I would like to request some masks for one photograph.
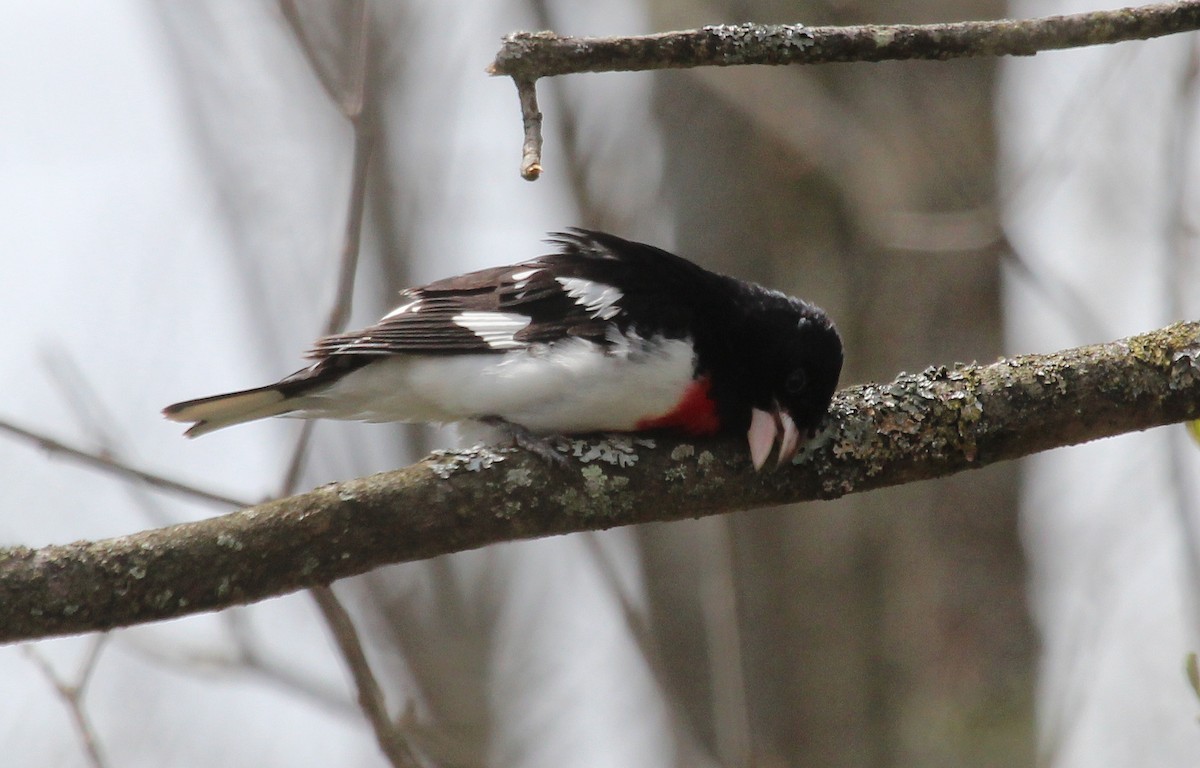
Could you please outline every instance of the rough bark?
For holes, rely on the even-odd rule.
[[[1147,39],[1200,28],[1200,2],[1190,1],[1022,20],[975,21],[918,25],[865,25],[840,27],[752,24],[707,26],[699,29],[617,38],[583,38],[558,35],[552,32],[520,32],[508,35],[488,70],[492,74],[527,79],[575,73],[761,64],[772,65],[922,59],[943,60],[953,58],[1010,55],[1033,55],[1041,51]]]
[[[484,448],[434,455],[408,468],[333,484],[222,516],[102,541],[0,550],[0,642],[110,628],[243,604],[354,575],[384,564],[421,559],[503,541],[724,513],[775,504],[820,499],[941,476],[1053,448],[1200,417],[1200,323],[1185,323],[1123,340],[1050,354],[1015,357],[984,366],[934,367],[884,383],[845,388],[835,397],[828,426],[788,468],[755,474],[741,440],[614,439],[570,442],[574,457],[567,467],[553,466],[521,451]]]

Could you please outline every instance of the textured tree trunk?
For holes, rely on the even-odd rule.
[[[722,675],[696,673],[740,665],[750,749],[760,765],[1029,765],[1033,754],[1031,696],[1035,643],[1027,614],[1015,502],[1016,467],[1008,465],[954,478],[824,503],[701,521],[642,531],[663,646],[671,649],[671,671],[697,729],[716,750],[739,727],[737,717],[714,717],[714,703],[732,695],[720,690]],[[667,187],[678,204],[676,247],[706,265],[758,279],[821,304],[840,322],[848,352],[844,383],[877,380],[936,361],[987,360],[1002,352],[993,206],[994,152],[991,121],[994,60],[707,71],[659,74],[658,104],[667,144]],[[944,2],[863,8],[861,16],[829,14],[826,6],[753,2],[727,8],[723,19],[661,14],[654,27],[665,29],[744,19],[832,24],[911,22],[1000,16],[1003,4]],[[740,641],[741,659],[712,659],[722,649],[704,623],[721,602],[694,585],[731,579],[737,602],[722,615]],[[965,237],[949,231],[953,222],[982,231]]]

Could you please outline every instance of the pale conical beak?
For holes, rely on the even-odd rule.
[[[785,411],[778,411],[777,416],[782,425],[782,431],[780,436],[777,462],[777,466],[783,465],[786,461],[790,461],[795,455],[799,446],[800,433],[790,414]]]
[[[756,471],[760,471],[765,464],[774,444],[777,431],[775,417],[768,412],[755,408],[752,412],[751,424],[747,436],[753,465]]]
[[[756,471],[760,471],[765,464],[777,439],[779,443],[777,466],[794,457],[799,447],[800,433],[792,417],[785,411],[777,407],[769,412],[754,407],[747,437],[753,465]]]

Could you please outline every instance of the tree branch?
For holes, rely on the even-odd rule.
[[[408,468],[334,484],[216,518],[95,542],[0,550],[0,642],[110,628],[243,604],[358,574],[385,564],[416,560],[499,542],[653,521],[666,521],[842,495],[946,475],[1057,447],[1200,417],[1200,323],[1184,323],[1124,340],[1045,355],[1021,356],[984,366],[932,367],[917,374],[902,374],[892,383],[853,386],[836,394],[827,427],[787,469],[757,474],[751,470],[743,440],[688,441],[631,437],[569,442],[576,459],[567,468],[551,466],[519,450],[480,448],[455,453],[439,452]]]
[[[758,64],[775,65],[922,59],[929,60],[1006,55],[1027,56],[1043,51],[1147,39],[1200,29],[1200,0],[1184,1],[1032,19],[977,21],[915,25],[816,26],[751,24],[706,26],[700,29],[616,38],[583,38],[558,35],[552,32],[517,32],[507,36],[488,70],[490,74],[533,79],[564,74]]]
[[[312,594],[333,635],[341,653],[347,661],[358,692],[359,707],[367,717],[376,736],[377,744],[392,765],[398,768],[419,768],[420,764],[399,727],[389,715],[384,694],[371,668],[358,633],[347,611],[330,588],[326,586],[313,587]]]
[[[520,90],[525,137],[521,175],[532,181],[541,169],[540,144],[540,113],[527,107],[535,103],[537,78],[588,72],[639,71],[710,66],[807,64],[922,59],[929,60],[1006,55],[1029,56],[1044,51],[1147,39],[1200,29],[1200,0],[1185,1],[1023,20],[974,21],[920,25],[865,25],[844,27],[752,24],[706,26],[700,29],[616,38],[586,38],[563,36],[549,31],[508,34],[487,72],[512,77]]]
[[[134,468],[106,453],[89,451],[22,427],[4,419],[0,419],[0,431],[36,445],[50,454],[60,454],[73,460],[134,482],[144,483],[153,488],[181,496],[231,507],[245,506],[245,502],[170,478]]]

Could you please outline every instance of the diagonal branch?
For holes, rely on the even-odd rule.
[[[1123,340],[1050,354],[1016,357],[984,366],[933,367],[888,383],[853,386],[835,396],[828,427],[789,469],[755,475],[740,439],[704,441],[616,439],[572,442],[577,459],[567,468],[551,466],[521,451],[478,448],[463,453],[438,453],[409,468],[334,484],[216,518],[95,542],[0,550],[0,642],[110,628],[247,603],[365,572],[383,564],[416,560],[499,542],[652,521],[666,521],[842,495],[946,475],[1062,446],[1200,417],[1200,323],[1185,323]]]
[[[317,585],[312,591],[313,596],[326,620],[343,656],[347,661],[356,685],[360,707],[370,722],[380,748],[392,765],[402,768],[417,768],[420,763],[398,726],[391,721],[383,691],[371,669],[357,631],[348,613],[331,588]]]
[[[5,419],[0,419],[0,433],[6,433],[33,444],[50,454],[62,456],[134,482],[144,483],[153,488],[181,496],[228,507],[238,507],[246,505],[243,501],[157,474],[135,468],[106,453],[86,450],[15,424]]]

